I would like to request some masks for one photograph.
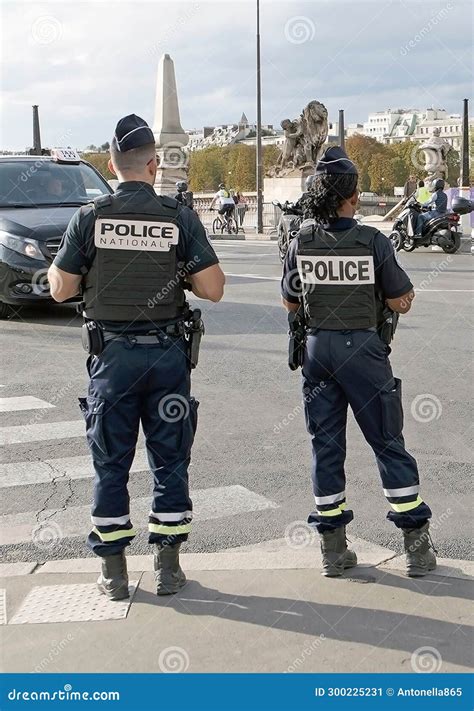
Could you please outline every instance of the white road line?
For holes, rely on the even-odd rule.
[[[38,441],[61,439],[85,436],[85,424],[84,420],[75,420],[71,421],[64,421],[26,425],[20,425],[0,428],[0,445],[5,445]]]
[[[3,488],[49,483],[54,480],[75,480],[91,478],[94,474],[91,457],[88,455],[49,459],[38,461],[27,461],[4,464],[0,471],[0,489]],[[145,450],[137,450],[130,472],[146,471],[149,467]]]
[[[85,536],[91,527],[90,518],[90,505],[57,510],[53,509],[42,511],[39,524],[34,511],[5,515],[0,517],[0,545],[6,545],[38,541],[37,545],[41,548],[41,541],[45,541],[44,545],[50,547],[61,539],[76,536]],[[225,486],[192,491],[195,517],[197,521],[206,521],[253,511],[279,508],[276,503],[240,485]],[[131,500],[132,520],[136,528],[147,529],[151,500],[151,496]]]
[[[29,410],[38,409],[54,408],[55,406],[45,401],[33,396],[19,396],[17,397],[10,397],[0,398],[0,412],[8,412]]]

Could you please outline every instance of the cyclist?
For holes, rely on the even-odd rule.
[[[215,195],[211,203],[210,208],[211,212],[214,208],[214,206],[217,201],[219,202],[218,214],[223,216],[227,223],[229,219],[233,214],[235,209],[235,203],[233,198],[229,190],[227,190],[224,183],[221,183],[218,190]]]

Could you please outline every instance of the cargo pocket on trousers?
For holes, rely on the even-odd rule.
[[[79,398],[79,405],[86,423],[86,430],[87,440],[92,453],[101,453],[108,456],[108,451],[106,439],[104,431],[104,427],[105,399],[93,396],[89,396],[86,398]]]
[[[183,425],[181,443],[181,448],[185,458],[189,457],[194,440],[197,427],[198,413],[199,402],[192,396],[187,400],[189,409],[188,412],[188,416],[183,419]]]
[[[397,438],[401,435],[403,427],[403,415],[401,385],[401,380],[394,377],[394,387],[389,389],[384,390],[380,393],[382,417],[382,429],[384,438],[392,440]]]

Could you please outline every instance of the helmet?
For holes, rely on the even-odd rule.
[[[316,176],[313,174],[312,174],[308,176],[305,181],[305,189],[307,192],[311,190],[312,186]]]
[[[188,187],[188,186],[187,182],[182,180],[183,181],[177,181],[176,184],[176,188],[178,192],[183,192],[187,191]]]
[[[225,188],[225,184],[224,183],[220,183],[222,184],[219,184],[219,189],[221,190]]]
[[[442,179],[438,179],[434,182],[433,189],[435,191],[440,190],[444,190],[445,186],[445,181]]]

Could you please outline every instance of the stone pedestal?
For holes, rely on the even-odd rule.
[[[178,180],[187,180],[187,157],[183,147],[188,143],[189,138],[181,126],[180,119],[174,65],[173,61],[167,53],[160,60],[158,69],[154,124],[153,129],[159,162],[159,166],[154,187],[158,194],[174,195],[176,191],[175,185]]]
[[[314,173],[314,166],[309,166],[304,168],[295,170],[282,176],[274,177],[264,177],[264,203],[271,203],[274,199],[282,203],[287,200],[293,202],[299,199],[305,190],[305,182],[307,177]]]

